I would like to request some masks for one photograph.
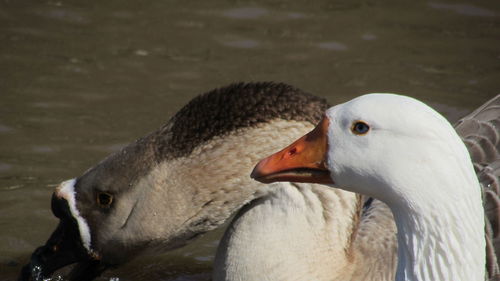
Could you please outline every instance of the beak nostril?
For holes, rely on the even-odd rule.
[[[289,150],[288,154],[291,156],[295,154],[296,154],[297,150],[297,149],[298,148],[294,147],[293,148]]]

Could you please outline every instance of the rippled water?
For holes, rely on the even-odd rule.
[[[12,280],[35,248],[45,242],[57,223],[50,211],[50,195],[56,183],[80,174],[112,151],[158,127],[194,95],[237,81],[283,81],[327,98],[334,104],[366,92],[397,92],[411,95],[432,103],[453,121],[500,91],[500,3],[496,0],[448,2],[440,1],[293,1],[199,1],[103,1],[95,2],[73,1],[24,1],[2,0],[0,8],[0,280]],[[162,256],[140,258],[120,269],[108,272],[101,280],[117,277],[121,280],[208,280],[219,232],[208,234],[194,245]]]

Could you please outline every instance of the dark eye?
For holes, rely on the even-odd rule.
[[[354,134],[358,135],[362,135],[366,134],[369,130],[370,129],[369,125],[364,122],[360,121],[355,121],[357,122],[354,122],[351,128],[351,130]]]
[[[104,192],[98,192],[97,197],[97,202],[101,207],[108,208],[110,207],[113,201],[113,197],[110,193]]]

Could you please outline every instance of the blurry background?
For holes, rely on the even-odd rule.
[[[0,280],[12,280],[35,248],[45,242],[57,223],[50,211],[50,198],[53,188],[63,180],[77,176],[109,154],[137,138],[157,128],[195,95],[238,81],[279,81],[291,84],[311,93],[325,97],[332,103],[339,103],[366,92],[397,92],[413,96],[430,103],[453,121],[500,92],[500,2],[496,0],[422,1],[396,0],[362,1],[358,0],[296,1],[119,1],[32,1],[0,0]],[[196,245],[159,257],[141,258],[118,270],[108,272],[101,280],[117,277],[121,280],[207,280],[210,276],[211,262],[217,242],[217,233],[212,233],[198,241]]]

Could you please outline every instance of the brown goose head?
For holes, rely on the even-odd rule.
[[[53,213],[60,219],[59,225],[45,245],[39,248],[33,253],[31,261],[23,270],[20,280],[31,280],[34,272],[43,277],[47,277],[60,268],[73,263],[77,263],[70,274],[69,280],[91,280],[102,273],[106,268],[118,266],[146,251],[165,251],[182,246],[197,236],[218,227],[246,203],[266,192],[266,186],[247,177],[256,162],[261,158],[311,129],[328,106],[325,101],[288,85],[272,83],[238,83],[200,95],[187,104],[160,129],[132,143],[116,153],[111,155],[76,179],[64,182],[54,192],[52,204]]]

